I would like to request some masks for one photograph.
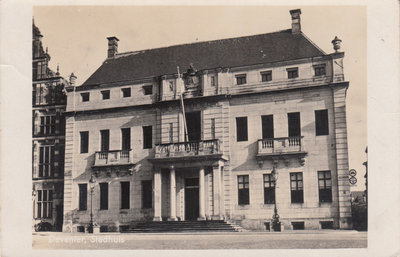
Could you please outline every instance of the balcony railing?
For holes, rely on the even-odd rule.
[[[280,138],[262,139],[258,140],[258,153],[259,155],[278,154],[294,153],[298,152],[300,153],[305,151],[302,147],[302,141],[303,137],[301,136],[297,136],[299,137],[288,137]]]
[[[100,151],[95,153],[95,161],[94,166],[105,166],[122,165],[133,164],[133,157],[132,150],[113,150],[109,151]]]
[[[183,142],[162,144],[156,145],[155,159],[156,158],[180,157],[195,156],[211,155],[218,154],[222,154],[222,149],[220,140],[216,139],[211,140],[205,140],[199,141]]]

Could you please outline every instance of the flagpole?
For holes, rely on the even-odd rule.
[[[180,92],[180,99],[182,112],[183,116],[184,130],[184,138],[185,142],[188,142],[188,136],[187,125],[186,121],[184,105],[183,94],[183,88],[180,81],[181,77],[179,69],[179,66],[177,66],[178,76],[178,82],[180,86],[179,88]]]

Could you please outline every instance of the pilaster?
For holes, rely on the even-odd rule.
[[[160,169],[156,169],[154,172],[154,216],[153,221],[162,221],[161,206],[161,171]]]
[[[71,116],[66,118],[66,126],[65,133],[66,131],[65,140],[65,150],[64,173],[64,204],[63,209],[64,215],[62,232],[72,232],[72,228],[73,202],[72,196],[73,194],[73,166],[74,146],[74,142],[75,142],[74,138],[77,133],[74,126],[75,122],[75,117]]]
[[[334,120],[336,148],[336,159],[338,183],[338,192],[339,214],[339,225],[341,229],[348,229],[352,228],[351,215],[351,205],[349,177],[348,152],[347,137],[346,109],[346,104],[345,102],[348,83],[344,83],[343,85],[336,85],[332,87],[334,107]]]
[[[197,219],[201,220],[205,220],[205,172],[204,167],[201,167],[199,170],[199,218]]]

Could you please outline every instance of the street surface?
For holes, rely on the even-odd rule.
[[[273,232],[246,232],[238,233],[232,232],[226,233],[222,232],[214,233],[177,233],[157,234],[141,233],[133,234],[107,233],[95,234],[50,232],[42,232],[34,233],[32,239],[33,249],[313,249],[318,248],[322,249],[331,248],[367,248],[367,232],[325,230],[323,231],[295,231]]]

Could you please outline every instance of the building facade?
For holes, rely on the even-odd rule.
[[[33,162],[32,167],[32,190],[33,212],[33,226],[39,223],[42,225],[40,229],[61,231],[63,222],[64,153],[65,143],[65,120],[64,115],[66,108],[66,95],[63,88],[69,83],[59,75],[59,71],[55,72],[48,67],[50,56],[47,51],[44,51],[42,44],[42,35],[37,27],[33,23],[32,74],[32,157]]]
[[[65,171],[64,192],[64,231],[85,231],[92,218],[102,231],[115,231],[145,220],[228,220],[248,229],[265,230],[273,215],[275,205],[284,229],[351,228],[350,188],[348,180],[348,164],[346,118],[346,93],[349,83],[344,80],[343,65],[344,52],[340,52],[340,40],[336,38],[332,41],[335,52],[327,55],[301,32],[300,10],[291,10],[292,28],[272,33],[123,53],[118,53],[118,38],[109,36],[107,58],[82,86],[67,87]]]

